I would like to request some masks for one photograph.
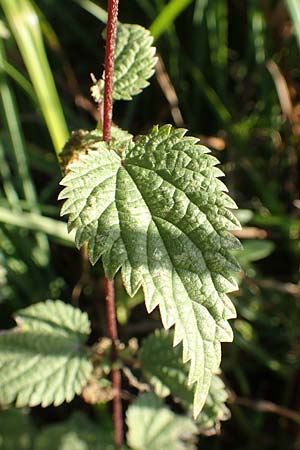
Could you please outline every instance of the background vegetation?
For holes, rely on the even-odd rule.
[[[239,316],[233,323],[235,343],[223,346],[223,378],[228,389],[232,419],[223,423],[221,435],[199,438],[200,449],[287,450],[300,449],[300,324],[299,243],[300,221],[299,168],[300,131],[300,3],[296,0],[172,0],[132,0],[120,3],[120,21],[149,26],[155,38],[160,58],[156,78],[145,92],[130,103],[118,102],[115,111],[115,123],[136,134],[148,131],[151,124],[167,122],[186,127],[212,149],[221,162],[231,194],[240,206],[239,218],[245,227],[239,235],[243,239],[244,251],[238,255],[244,271],[240,276],[240,290],[234,299]],[[91,344],[106,333],[101,265],[89,268],[84,254],[78,254],[60,218],[57,197],[61,175],[56,153],[68,138],[69,131],[80,127],[92,129],[99,114],[90,97],[90,73],[101,76],[103,63],[103,40],[101,36],[106,18],[104,1],[78,0],[38,0],[1,0],[0,25],[0,182],[0,328],[5,329],[13,325],[11,316],[16,310],[48,298],[68,300],[88,312],[93,328]],[[53,437],[61,432],[57,424],[69,419],[69,429],[83,427],[87,416],[107,427],[109,405],[88,406],[79,397],[70,404],[55,408],[35,408],[30,411],[0,411],[0,449],[31,449],[31,436],[35,429],[42,430],[35,448],[51,448]],[[160,324],[157,311],[148,320],[140,293],[133,299],[128,299],[117,279],[118,318],[120,323],[120,335],[123,341],[134,335],[140,340]],[[84,416],[70,416],[80,410]]]

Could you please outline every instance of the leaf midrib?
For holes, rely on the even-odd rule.
[[[201,253],[208,273],[209,273],[211,280],[215,290],[219,296],[219,294],[214,281],[210,274],[216,272],[210,269],[205,257],[205,256],[198,246],[191,237],[191,236],[185,233],[178,225],[163,217],[152,214],[151,210],[140,189],[138,185],[132,175],[126,169],[128,166],[127,164],[125,168],[126,171],[134,183],[142,198],[144,202],[147,207],[151,217],[152,217],[162,241],[164,242],[159,232],[157,222],[156,224],[155,218],[166,221],[172,225],[179,230],[182,234],[186,236],[196,249]],[[213,229],[217,235],[221,238],[220,234],[215,229],[211,223],[208,219],[206,214],[202,211],[198,205],[194,203],[184,191],[171,183],[160,175],[158,175],[162,180],[174,188],[179,190],[189,201],[192,204],[197,208],[205,215],[206,219]],[[154,171],[150,169],[139,165],[130,163],[133,167],[140,167],[150,172]],[[174,266],[174,264],[170,255],[164,243],[164,245],[166,250]],[[199,276],[199,273],[194,271],[190,270],[191,273],[194,273]]]
[[[188,299],[193,303],[197,303],[191,299],[181,278],[177,271],[172,259],[170,255],[163,239],[159,231],[158,226],[154,220],[153,221],[155,224],[156,228],[166,252],[168,256],[172,266],[172,273],[174,270],[181,281],[185,291]],[[185,337],[189,350],[189,360],[193,358],[193,355],[191,355],[189,341],[187,337],[186,328],[179,314],[177,305],[176,301],[173,301],[173,305],[175,306],[177,313],[177,318],[183,325],[181,327],[185,335]],[[124,169],[132,180],[137,189],[141,196],[149,212],[150,217],[155,217],[151,213],[151,211],[143,195],[131,174],[125,169]],[[197,326],[197,331],[201,340],[204,341],[207,339],[203,339],[201,332]],[[192,307],[194,314],[194,319],[197,324],[197,317],[194,311],[194,308]],[[173,272],[172,274],[172,290],[174,293]],[[147,262],[149,259],[149,255],[147,251]],[[152,277],[151,277],[155,286],[156,286],[155,282]],[[205,355],[203,351],[204,357],[205,361]],[[177,228],[182,232],[184,231]],[[151,274],[151,271],[147,271]],[[175,298],[174,294],[172,298]],[[191,242],[195,245],[193,241]],[[124,245],[125,247],[125,242]],[[175,322],[176,324],[176,319]],[[204,365],[206,368],[205,364]]]
[[[140,165],[129,162],[125,167],[131,166],[151,172],[155,172],[164,182],[181,192],[188,199],[190,203],[198,209],[199,209],[201,213],[205,215],[207,221],[216,233],[220,238],[220,235],[208,218],[207,214],[201,209],[199,205],[198,205],[191,199],[187,193],[182,190],[183,189],[179,187],[175,184],[172,184],[169,180],[165,178],[159,173],[150,168]],[[192,171],[193,173],[195,172],[190,169],[189,169],[185,167],[181,169]],[[203,190],[205,190],[204,187]]]
[[[219,293],[214,280],[211,276],[212,273],[220,273],[210,268],[210,266],[205,257],[205,254],[199,249],[198,244],[194,242],[190,235],[185,233],[178,225],[172,222],[164,217],[162,217],[152,214],[150,209],[139,187],[132,176],[126,169],[129,166],[140,168],[150,172],[154,172],[166,183],[179,191],[186,197],[190,204],[196,207],[205,217],[207,222],[208,222],[212,229],[220,239],[222,238],[219,231],[215,227],[211,222],[208,217],[206,213],[200,208],[200,206],[193,202],[189,196],[179,187],[163,177],[161,174],[159,174],[152,169],[145,167],[141,165],[130,163],[125,165],[125,169],[130,176],[136,186],[142,197],[150,213],[151,217],[155,218],[155,217],[161,220],[168,222],[176,228],[187,237],[196,249],[200,251],[202,255],[207,271],[210,275],[211,281],[218,296]],[[197,272],[191,271],[191,273],[196,273],[194,274],[199,275]],[[227,260],[226,256],[221,253],[221,254]],[[221,275],[226,278],[225,274]]]

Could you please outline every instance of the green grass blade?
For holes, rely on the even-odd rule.
[[[3,62],[3,69],[8,76],[19,86],[20,86],[23,91],[29,96],[32,101],[32,102],[36,104],[37,103],[37,99],[33,88],[31,84],[23,74],[16,68],[7,61],[5,59]]]
[[[156,16],[156,12],[153,2],[149,2],[148,0],[136,0],[136,2],[147,17],[148,16],[152,21],[155,16]]]
[[[67,230],[67,226],[65,222],[60,221],[34,213],[20,212],[14,212],[0,205],[0,222],[6,225],[11,225],[30,230],[33,230],[44,233],[54,238],[65,245],[70,246],[74,246],[74,234],[72,233],[69,234]]]
[[[156,18],[150,27],[150,31],[152,35],[153,35],[155,39],[159,38],[173,23],[173,22],[181,13],[193,0],[171,0],[164,8],[161,12]]]
[[[196,0],[194,10],[194,14],[193,19],[194,23],[201,24],[204,18],[205,10],[206,9],[208,4],[208,0]]]
[[[190,62],[190,71],[195,81],[201,90],[202,95],[204,96],[212,108],[216,116],[225,127],[229,125],[232,120],[231,114],[222,101],[216,92],[208,83],[203,74],[201,70],[194,66]]]
[[[9,135],[13,151],[17,169],[17,173],[20,180],[24,197],[31,206],[31,211],[39,213],[39,208],[35,188],[31,178],[26,153],[24,138],[20,124],[19,117],[14,95],[6,79],[5,73],[3,69],[3,63],[5,60],[5,52],[2,41],[0,39],[0,100],[2,111],[3,120]],[[40,263],[43,265],[48,262],[49,254],[49,246],[46,236],[41,233],[37,233],[36,235],[38,246],[40,250]],[[16,206],[15,199],[10,196]],[[9,193],[12,194],[12,186]]]
[[[300,49],[300,4],[299,0],[286,0],[291,19],[293,23],[294,27],[294,32],[295,32],[299,47]]]
[[[255,61],[257,65],[265,64],[266,58],[266,45],[265,41],[266,29],[266,25],[263,11],[261,9],[256,0],[249,1],[248,13],[250,32],[251,47],[253,46],[255,57]]]
[[[10,168],[5,158],[5,154],[3,145],[0,139],[0,176],[2,180],[3,190],[9,204],[11,208],[15,210],[20,209],[19,198],[14,186],[12,179],[12,176]]]
[[[60,209],[59,206],[57,206],[49,204],[40,203],[40,214],[43,215],[55,218],[59,217],[59,213]],[[25,201],[27,200],[18,199],[19,205],[21,207],[20,211],[25,212],[30,212],[31,210],[30,205]],[[10,209],[10,203],[7,198],[0,198],[0,207],[3,207],[7,209]]]
[[[107,22],[107,13],[104,9],[99,6],[94,2],[90,0],[72,0],[79,5],[85,10],[98,19],[102,22],[105,23]]]
[[[208,33],[208,39],[210,52],[209,52],[211,63],[213,67],[213,72],[219,94],[225,97],[226,85],[226,81],[228,53],[228,14],[226,2],[222,0],[217,0],[209,4],[206,10],[206,18]]]
[[[4,48],[0,40],[0,97],[3,113],[3,121],[5,124],[10,137],[17,167],[17,171],[21,182],[24,198],[32,205],[33,209],[37,202],[35,190],[29,171],[24,140],[19,119],[17,108],[14,96],[6,79],[3,68],[5,59],[5,55]]]
[[[2,0],[1,4],[12,32],[16,40],[24,61],[33,85],[57,155],[59,154],[69,135],[62,108],[57,92],[45,50],[38,16],[30,0]]]

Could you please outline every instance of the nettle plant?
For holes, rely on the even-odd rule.
[[[58,405],[70,401],[79,393],[89,403],[112,402],[114,432],[98,429],[92,443],[83,430],[89,426],[82,417],[67,423],[66,430],[73,430],[78,440],[87,443],[87,448],[106,449],[123,447],[123,423],[121,374],[125,373],[137,396],[126,410],[127,445],[134,450],[194,449],[197,433],[211,434],[219,430],[221,421],[230,417],[226,404],[227,394],[219,373],[222,342],[230,342],[233,336],[228,320],[235,317],[235,310],[227,294],[238,287],[232,273],[240,269],[232,251],[240,248],[240,243],[229,231],[241,227],[231,209],[236,207],[219,178],[224,174],[215,166],[219,163],[204,146],[198,144],[198,139],[186,135],[186,130],[174,128],[170,125],[154,126],[148,135],[135,137],[112,124],[112,100],[129,100],[149,84],[147,80],[154,74],[156,60],[153,40],[148,31],[137,25],[117,23],[117,0],[109,2],[105,67],[102,79],[94,83],[92,94],[103,113],[103,119],[94,131],[74,131],[61,156],[65,175],[61,183],[64,187],[59,197],[63,202],[62,215],[69,215],[68,230],[74,230],[77,248],[86,247],[90,262],[95,265],[101,258],[104,268],[109,338],[102,338],[89,349],[84,344],[90,334],[90,323],[86,313],[59,300],[38,303],[18,312],[16,318],[17,328],[0,335],[0,403],[5,406],[14,403],[17,407]],[[140,347],[134,339],[125,344],[119,342],[116,325],[113,280],[119,270],[128,296],[133,296],[142,288],[148,313],[158,307],[164,330],[158,330],[143,340]],[[163,400],[169,397],[168,406]]]

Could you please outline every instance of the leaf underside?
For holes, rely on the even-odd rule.
[[[162,400],[150,393],[140,395],[132,405],[127,409],[126,420],[128,427],[127,439],[130,447],[134,450],[195,450],[194,442],[197,429],[192,420],[185,416],[180,416],[175,414],[163,404]]]
[[[132,24],[123,24],[119,23],[117,30],[117,37],[115,53],[113,95],[113,100],[131,100],[133,96],[139,94],[143,89],[149,85],[148,79],[154,74],[157,59],[155,56],[155,48],[152,46],[153,42],[153,38],[148,30],[138,25]],[[100,79],[91,89],[95,102],[103,101],[104,74],[101,81]]]
[[[18,327],[1,335],[0,340],[0,404],[6,405],[16,401],[16,407],[41,405],[45,407],[51,404],[57,406],[65,401],[70,402],[76,394],[80,394],[84,386],[87,382],[92,372],[92,365],[88,358],[87,350],[83,345],[90,331],[90,325],[87,315],[79,310],[58,300],[56,301],[46,300],[48,301],[35,304],[18,312],[16,319]]]
[[[120,156],[117,142],[112,142],[109,148],[105,142],[97,143],[97,150],[92,150],[70,165],[70,171],[60,184],[65,186],[59,197],[66,200],[62,208],[62,214],[69,214],[69,230],[76,229],[76,243],[79,248],[87,241],[90,261],[94,264],[101,256],[107,275],[112,279],[120,268],[125,288],[132,297],[142,285],[148,312],[159,306],[163,324],[166,330],[175,324],[174,345],[183,342],[183,362],[190,361],[189,384],[195,383],[194,416],[199,415],[208,393],[212,375],[219,368],[221,353],[220,342],[232,341],[232,331],[227,321],[235,316],[235,310],[227,294],[238,287],[231,273],[240,269],[230,250],[240,248],[240,242],[227,231],[241,228],[238,221],[228,208],[236,208],[235,204],[225,192],[226,188],[218,178],[224,174],[215,166],[219,162],[210,155],[207,148],[197,144],[197,139],[185,136],[185,131],[168,126],[154,127],[151,133],[128,145]]]

